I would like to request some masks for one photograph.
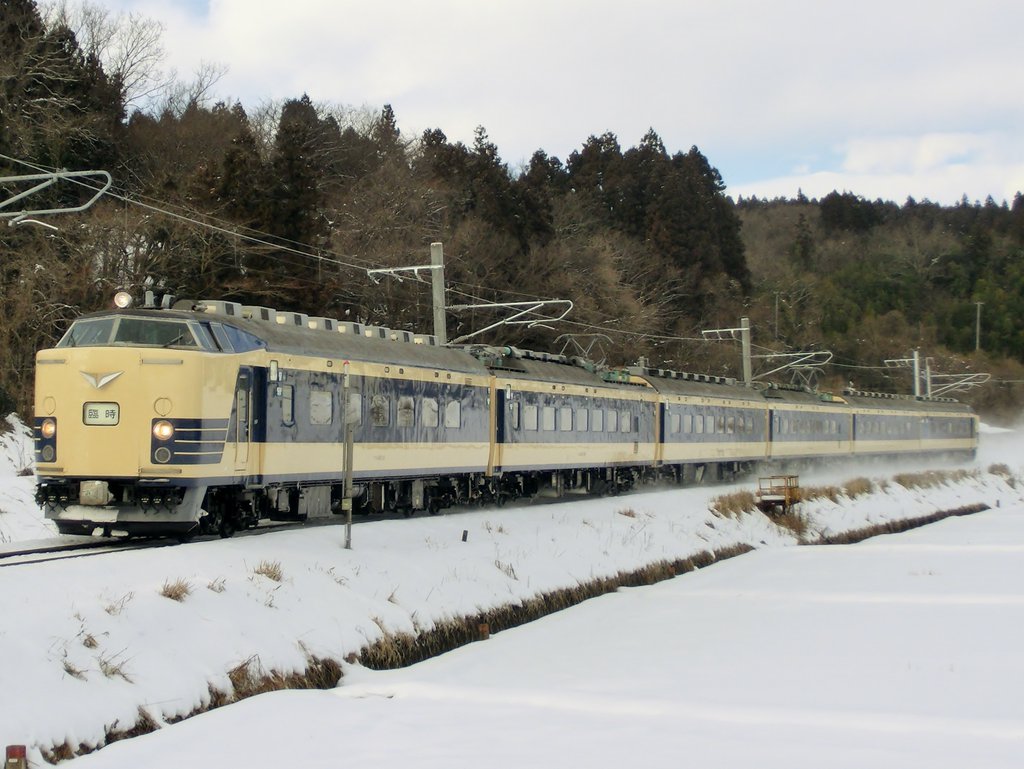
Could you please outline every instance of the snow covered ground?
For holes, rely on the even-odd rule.
[[[618,766],[693,759],[712,766],[889,766],[1020,765],[1024,752],[1021,705],[1016,704],[1024,599],[1024,484],[983,470],[995,461],[1022,473],[1017,433],[985,434],[976,475],[939,488],[910,490],[895,484],[853,500],[807,502],[803,511],[815,533],[841,531],[975,503],[989,504],[993,511],[852,547],[792,548],[796,538],[757,513],[728,518],[709,513],[709,500],[724,490],[701,488],[358,525],[352,551],[344,551],[341,526],[0,569],[0,744],[27,744],[37,765],[41,746],[102,744],[106,730],[131,726],[143,712],[159,724],[210,702],[210,688],[230,692],[228,671],[239,666],[285,672],[302,670],[311,656],[340,659],[389,633],[417,632],[444,621],[659,561],[744,542],[760,550],[651,588],[621,591],[403,671],[377,674],[349,664],[336,691],[265,694],[74,760],[81,766],[310,766],[365,765]],[[0,538],[37,538],[47,530],[31,500],[31,479],[0,470]],[[824,484],[863,473],[849,469],[833,480],[825,470],[809,481]],[[181,601],[162,595],[178,582]]]

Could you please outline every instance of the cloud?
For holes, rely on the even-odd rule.
[[[1020,184],[1020,157],[1008,136],[1024,122],[1024,57],[1019,56],[1018,31],[1024,24],[1024,5],[990,0],[934,0],[926,5],[867,0],[854,4],[823,3],[818,0],[778,0],[768,4],[736,0],[637,0],[628,4],[608,0],[416,1],[294,0],[284,3],[220,0],[182,5],[151,0],[99,0],[112,5],[135,8],[166,22],[168,47],[179,73],[191,73],[201,60],[226,63],[231,69],[220,85],[221,95],[252,103],[308,93],[314,100],[374,107],[391,103],[406,136],[437,126],[452,140],[471,142],[475,126],[484,125],[505,159],[514,165],[541,149],[564,159],[590,136],[612,130],[628,148],[653,126],[673,152],[698,145],[738,188],[762,184],[763,195],[794,179],[820,185],[832,179],[867,196],[950,198],[1011,195]]]
[[[908,196],[949,205],[957,202],[965,195],[971,202],[984,200],[990,195],[998,202],[1010,202],[1018,191],[1024,191],[1024,149],[1012,134],[998,132],[975,134],[967,133],[888,137],[860,137],[849,140],[837,148],[840,159],[833,168],[812,170],[805,165],[795,167],[792,173],[752,180],[729,186],[729,194],[736,196],[793,197],[798,189],[808,196],[820,198],[834,190],[852,192],[869,199],[882,199],[902,203]]]

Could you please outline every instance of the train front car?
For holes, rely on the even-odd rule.
[[[34,427],[38,501],[62,534],[187,535],[198,528],[204,495],[214,475],[227,473],[237,458],[226,451],[235,398],[237,366],[224,365],[225,357],[208,323],[202,323],[191,313],[141,309],[100,312],[76,320],[56,347],[37,353]]]

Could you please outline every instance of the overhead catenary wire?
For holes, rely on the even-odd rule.
[[[297,264],[298,259],[350,270],[363,274],[369,270],[387,266],[352,254],[339,254],[329,249],[311,249],[305,244],[207,214],[141,194],[124,191],[113,184],[103,195],[130,205],[232,238],[248,243],[273,249],[279,257],[283,255],[291,258],[290,263]],[[602,325],[564,318],[559,323],[587,332],[594,332],[664,343],[707,343],[705,338],[653,333],[609,325],[610,321]],[[513,297],[519,300],[538,301],[550,301],[550,297],[543,297],[532,294],[459,281],[449,281],[446,293],[479,303],[487,303],[494,297]],[[58,170],[16,158],[0,153],[0,159],[42,173],[54,172]],[[833,360],[830,365],[837,368],[883,371],[886,367],[839,363]],[[71,177],[64,180],[95,193],[100,188],[84,178]],[[411,282],[429,285],[429,280],[416,274],[406,278]],[[319,281],[296,276],[298,282],[312,286],[321,285]],[[779,353],[776,349],[754,344],[752,348],[768,353]],[[271,272],[249,267],[251,274],[271,276]]]

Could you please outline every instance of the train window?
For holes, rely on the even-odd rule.
[[[333,419],[333,397],[331,391],[325,391],[311,390],[309,394],[310,399],[309,404],[309,414],[310,424],[319,425],[328,425],[332,423]]]
[[[589,430],[589,410],[585,408],[581,408],[576,411],[576,430],[580,432]]]
[[[725,421],[725,417],[721,415],[717,416],[717,432],[725,434],[726,430]]]
[[[193,329],[199,341],[201,347],[205,349],[216,351],[220,350],[219,345],[213,337],[209,324],[205,323],[201,323],[194,326]]]
[[[610,432],[618,432],[618,412],[610,409],[607,413],[607,430]]]
[[[413,396],[399,396],[397,404],[397,413],[396,426],[401,427],[412,427],[415,423],[414,414],[415,416],[414,401]]]
[[[380,427],[387,427],[390,423],[390,405],[389,400],[385,395],[379,394],[375,394],[371,400],[370,410],[372,425]]]
[[[735,431],[738,433],[742,433],[746,431],[745,417],[742,414],[736,417]]]
[[[537,405],[528,403],[523,405],[523,421],[525,429],[536,431],[538,428],[538,409]]]
[[[703,415],[698,414],[693,417],[693,432],[701,435],[704,431],[704,422]]]
[[[446,403],[445,410],[444,423],[446,428],[453,429],[461,428],[461,402],[457,400],[451,400]]]
[[[591,409],[591,431],[596,432],[603,432],[604,428],[604,409]]]
[[[705,432],[709,434],[715,434],[715,417],[709,414],[705,416]]]
[[[349,392],[348,398],[347,411],[345,419],[349,425],[356,425],[361,424],[362,420],[361,395],[359,392]]]
[[[106,344],[111,335],[115,319],[114,317],[109,317],[90,320],[78,320],[74,322],[57,346],[63,347],[96,346]]]
[[[294,387],[291,385],[280,385],[280,391],[282,402],[282,422],[286,425],[290,425],[294,424]]]
[[[263,340],[247,332],[228,325],[224,325],[223,330],[229,341],[230,347],[236,352],[245,352],[265,348],[266,344]]]
[[[518,430],[520,427],[520,404],[517,402],[509,402],[509,422],[512,429]]]
[[[119,343],[131,345],[135,344],[168,347],[196,347],[197,343],[193,334],[187,323],[180,321],[163,321],[144,318],[122,317],[117,325],[111,342],[115,344]]]
[[[624,433],[630,432],[632,426],[630,414],[626,411],[621,411],[619,421],[620,431]]]
[[[558,418],[560,431],[571,431],[573,428],[573,411],[571,407],[567,406],[562,406],[559,410],[559,416]]]
[[[542,411],[542,429],[546,431],[555,431],[555,411],[554,406],[543,406]]]
[[[736,429],[736,418],[733,416],[729,416],[726,421],[726,432],[729,434],[733,434]]]
[[[675,434],[679,433],[681,429],[681,415],[677,413],[672,413],[670,416],[670,433]]]
[[[693,423],[693,414],[686,414],[682,416],[681,423],[681,428],[682,432],[688,434],[694,432]]]
[[[221,324],[217,323],[212,323],[208,325],[214,337],[219,348],[225,352],[233,352],[233,348],[230,341]]]
[[[423,398],[421,401],[421,422],[422,426],[430,428],[436,428],[439,424],[439,410],[438,401],[434,398]]]

